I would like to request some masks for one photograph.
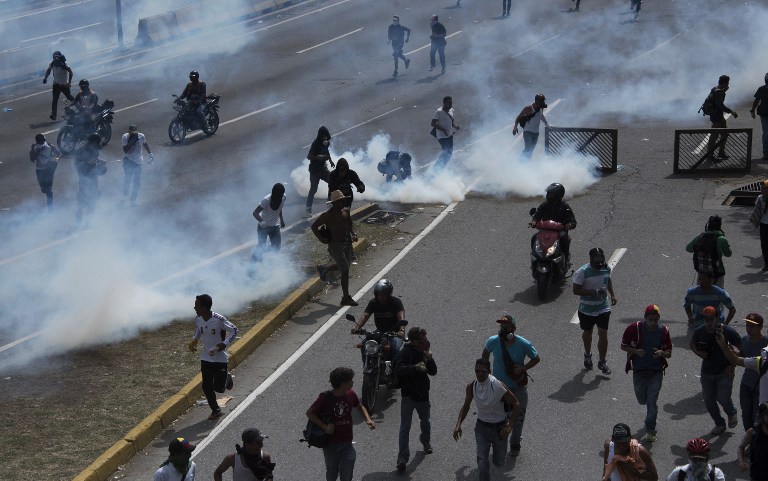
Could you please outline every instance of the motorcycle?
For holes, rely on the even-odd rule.
[[[408,321],[403,320],[398,322],[396,330],[384,333],[377,330],[371,332],[363,329],[358,329],[357,333],[362,335],[363,341],[356,346],[363,351],[363,381],[361,393],[361,402],[371,414],[374,410],[377,399],[377,394],[380,386],[384,385],[387,389],[394,388],[393,383],[395,379],[394,366],[394,360],[387,359],[392,348],[392,338],[397,337],[399,328],[407,325]],[[345,319],[356,323],[355,317],[348,313]]]
[[[86,114],[77,112],[69,106],[66,106],[64,110],[64,116],[66,120],[66,124],[60,131],[57,138],[57,146],[64,156],[74,152],[78,142],[86,141],[89,134],[94,132],[100,134],[102,147],[107,145],[112,136],[112,129],[111,125],[113,121],[114,113],[111,109],[114,107],[114,102],[108,99],[103,104],[95,115],[95,118],[90,117],[94,114]]]
[[[567,272],[570,266],[569,260],[560,248],[560,231],[567,230],[566,225],[550,220],[538,220],[532,226],[538,230],[531,241],[531,269],[532,275],[537,284],[537,293],[539,300],[544,300],[550,284],[562,281],[567,277]],[[530,212],[531,217],[537,212],[534,207]]]
[[[168,128],[168,134],[171,141],[175,144],[182,142],[185,138],[188,131],[201,129],[205,135],[210,136],[216,132],[219,126],[219,117],[218,113],[220,94],[215,94],[209,95],[205,98],[209,100],[203,108],[203,112],[206,122],[202,122],[196,111],[197,107],[197,103],[187,100],[183,100],[174,94],[174,104],[173,108],[177,111],[177,115],[171,122]]]

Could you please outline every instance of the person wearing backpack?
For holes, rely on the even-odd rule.
[[[710,444],[706,439],[700,438],[693,438],[687,442],[686,449],[690,463],[684,466],[676,467],[668,476],[667,481],[725,481],[725,477],[721,469],[708,463],[710,456]]]
[[[734,118],[738,118],[738,114],[724,104],[726,93],[729,88],[730,77],[726,75],[720,75],[717,86],[712,88],[702,107],[705,115],[709,115],[712,129],[727,129],[727,124],[724,114],[728,113],[732,114]],[[714,132],[710,135],[707,147],[707,152],[713,162],[717,162],[730,158],[725,152],[725,147],[728,137],[728,133],[722,134]],[[719,153],[715,156],[714,152],[717,149]]]
[[[749,471],[750,481],[768,481],[768,403],[764,403],[759,406],[759,417],[757,422],[747,430],[738,448],[738,456],[739,468],[743,471]],[[745,456],[747,448],[749,448],[749,460],[748,464]]]
[[[723,288],[725,271],[722,256],[730,257],[732,253],[729,243],[722,230],[722,220],[720,216],[715,215],[709,217],[708,221],[705,225],[705,232],[698,235],[686,245],[686,251],[693,254],[693,262],[696,272],[702,272],[711,274],[713,278],[713,284]]]
[[[761,249],[764,261],[764,265],[761,271],[768,272],[768,179],[761,182],[761,194],[757,197],[753,211],[750,215],[749,219],[755,228],[759,228],[760,241]]]

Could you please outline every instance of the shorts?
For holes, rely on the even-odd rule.
[[[607,330],[609,322],[610,315],[610,311],[604,312],[596,316],[592,316],[578,311],[579,324],[582,330],[587,331],[591,331],[596,324],[599,329]]]
[[[347,246],[347,242],[332,242],[328,244],[328,252],[340,271],[348,271],[350,268],[350,260],[348,256],[349,250]]]

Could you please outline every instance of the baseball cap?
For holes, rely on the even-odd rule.
[[[626,424],[622,423],[618,423],[613,427],[611,439],[614,442],[620,442],[622,443],[631,441],[631,433],[630,429]]]
[[[657,305],[653,304],[649,305],[645,308],[645,310],[644,315],[647,316],[651,314],[655,314],[660,316],[660,309]]]
[[[196,446],[189,443],[186,439],[180,437],[174,439],[170,442],[169,449],[170,454],[190,453],[195,450]]]
[[[515,327],[516,327],[516,322],[514,318],[510,315],[509,314],[505,314],[495,321],[500,324],[512,325],[510,326]]]
[[[136,125],[134,124],[130,124],[128,128],[129,131],[137,131],[138,129]]]
[[[717,310],[712,306],[707,306],[702,309],[702,316],[707,317],[715,317],[717,314]]]
[[[763,326],[763,322],[764,322],[763,318],[760,314],[756,313],[750,313],[745,317],[744,321],[750,324],[754,325]]]
[[[268,436],[264,436],[258,429],[252,428],[244,430],[241,436],[243,443],[247,443],[262,442]]]

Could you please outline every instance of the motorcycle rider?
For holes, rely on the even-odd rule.
[[[96,113],[98,109],[98,95],[90,87],[90,82],[86,79],[81,79],[78,84],[81,91],[76,95],[72,104],[78,110],[78,118],[81,124],[86,125],[90,125],[93,119],[92,119],[91,114]]]
[[[376,329],[380,332],[385,332],[398,331],[398,336],[392,338],[392,347],[389,360],[393,360],[395,356],[401,349],[403,345],[403,340],[405,332],[403,327],[398,327],[398,321],[405,320],[405,313],[403,303],[399,298],[392,295],[393,291],[393,285],[388,279],[381,279],[374,285],[374,299],[370,300],[365,310],[362,319],[351,331],[352,334],[358,334],[373,313]]]
[[[546,189],[546,200],[537,209],[533,216],[530,226],[534,227],[536,222],[543,220],[551,220],[563,224],[566,229],[559,232],[560,242],[560,248],[565,255],[568,262],[570,261],[569,249],[570,245],[570,238],[567,231],[575,228],[577,224],[574,214],[570,206],[562,200],[565,194],[565,189],[563,185],[559,183],[552,183]],[[531,246],[532,250],[535,240],[535,234],[531,239]]]
[[[193,70],[189,74],[189,81],[179,98],[183,100],[188,98],[194,107],[196,113],[201,122],[201,125],[206,125],[207,122],[204,114],[204,110],[206,103],[206,99],[207,95],[205,82],[201,82],[199,79],[199,73]]]

